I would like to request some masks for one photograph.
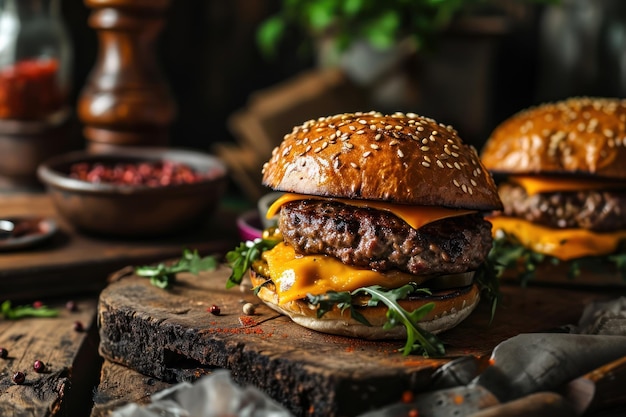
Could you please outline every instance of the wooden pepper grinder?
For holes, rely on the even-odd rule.
[[[87,140],[87,149],[95,152],[123,146],[164,146],[168,144],[168,129],[176,114],[176,105],[155,58],[154,43],[164,23],[164,14],[169,5],[170,0],[83,0],[92,11],[88,24],[97,31],[99,42],[98,58],[78,99],[78,115],[84,126],[83,134]]]

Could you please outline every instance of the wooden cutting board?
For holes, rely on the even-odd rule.
[[[297,416],[352,416],[384,404],[399,401],[405,391],[419,392],[428,389],[431,374],[444,363],[461,355],[487,355],[500,342],[519,333],[545,331],[576,322],[587,302],[623,295],[623,290],[600,292],[545,287],[523,288],[516,285],[502,287],[503,299],[494,321],[490,323],[489,306],[484,303],[463,324],[440,336],[447,345],[447,354],[445,358],[429,359],[418,356],[403,356],[396,350],[402,346],[402,341],[376,342],[321,334],[301,327],[263,305],[258,305],[254,316],[245,316],[241,310],[244,302],[259,303],[254,295],[236,288],[227,291],[224,286],[230,270],[223,267],[216,271],[198,275],[180,274],[176,285],[169,290],[163,290],[151,285],[147,279],[130,274],[108,285],[100,295],[98,313],[101,340],[99,349],[104,358],[167,382],[193,380],[218,368],[230,368],[235,381],[256,386],[287,407]],[[220,307],[221,313],[218,317],[206,311],[214,304]]]

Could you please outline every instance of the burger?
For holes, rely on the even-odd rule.
[[[481,290],[473,277],[485,260],[492,246],[491,224],[484,219],[484,214],[502,208],[493,179],[481,163],[475,149],[463,143],[453,128],[419,115],[398,113],[391,115],[368,113],[340,114],[308,121],[294,128],[274,150],[270,159],[263,167],[263,185],[285,194],[268,209],[267,217],[278,216],[277,243],[261,253],[251,266],[251,280],[262,302],[303,326],[321,332],[371,339],[406,338],[411,326],[405,319],[423,308],[417,320],[420,329],[433,334],[452,328],[467,317],[479,302]],[[400,321],[406,326],[393,326]]]
[[[626,262],[621,262],[616,254],[624,251],[623,243],[626,239],[626,100],[603,98],[576,97],[557,102],[544,104],[521,111],[497,126],[484,146],[481,156],[483,163],[497,178],[501,177],[499,193],[505,209],[491,219],[497,245],[513,244],[526,250],[527,263],[514,265],[523,274],[531,273],[542,264],[570,265],[570,272],[575,275],[585,262],[612,262],[626,273]]]

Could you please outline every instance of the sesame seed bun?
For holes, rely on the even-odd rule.
[[[337,307],[318,318],[316,309],[304,300],[297,300],[282,304],[278,304],[278,298],[273,283],[267,283],[265,278],[251,269],[250,274],[253,287],[260,287],[257,295],[267,306],[280,313],[289,317],[296,323],[309,329],[325,333],[373,340],[394,339],[400,339],[406,337],[406,330],[404,326],[400,325],[385,330],[383,326],[387,321],[387,308],[381,305],[374,307],[370,306],[358,309],[360,313],[367,319],[371,326],[365,325],[349,317],[349,312],[342,312]],[[408,311],[413,311],[434,300],[436,306],[419,322],[420,328],[435,334],[451,329],[467,318],[479,303],[480,299],[479,287],[475,284],[469,287],[453,290],[447,297],[429,298],[417,300],[402,300],[398,303]]]
[[[501,123],[493,132],[482,151],[482,161],[486,168],[496,173],[511,174],[567,174],[590,175],[612,179],[626,179],[626,100],[620,99],[579,97],[553,103],[548,103],[524,110]]]
[[[387,201],[393,203],[484,210],[500,209],[501,205],[493,179],[481,163],[474,148],[463,143],[453,128],[439,123],[431,119],[412,114],[383,115],[378,112],[341,114],[309,121],[294,128],[274,150],[271,158],[263,167],[263,184],[275,190],[328,197]]]

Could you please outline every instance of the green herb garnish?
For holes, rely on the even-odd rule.
[[[371,325],[354,307],[352,297],[358,294],[362,293],[370,296],[367,306],[376,306],[382,302],[387,308],[387,321],[383,327],[384,330],[388,330],[398,325],[402,325],[406,327],[407,339],[402,351],[405,356],[414,353],[420,353],[427,357],[441,356],[445,354],[445,349],[443,344],[436,336],[420,327],[418,322],[435,307],[435,303],[430,302],[411,312],[407,311],[397,301],[406,298],[411,294],[419,292],[430,293],[427,289],[418,287],[414,282],[395,289],[387,289],[380,286],[372,286],[359,288],[351,292],[331,292],[321,295],[306,295],[310,304],[318,306],[318,318],[322,316],[336,305],[342,312],[348,310],[354,319],[366,325]]]
[[[226,288],[231,288],[237,285],[241,284],[243,278],[246,272],[255,260],[260,259],[262,252],[270,249],[277,245],[281,240],[267,239],[256,239],[253,241],[249,241],[243,242],[235,249],[226,253],[226,259],[232,270],[232,272],[226,284]]]
[[[185,248],[182,256],[177,262],[170,265],[163,263],[156,265],[140,266],[135,268],[135,272],[138,276],[145,277],[149,277],[151,284],[164,289],[172,285],[175,280],[177,273],[185,272],[189,272],[196,275],[201,271],[206,271],[215,270],[218,264],[218,260],[213,256],[200,257],[197,250],[192,251]]]
[[[5,300],[0,307],[0,313],[6,320],[15,320],[28,317],[56,317],[58,314],[58,310],[56,309],[45,306],[34,307],[31,305],[23,305],[12,307],[10,300]]]

